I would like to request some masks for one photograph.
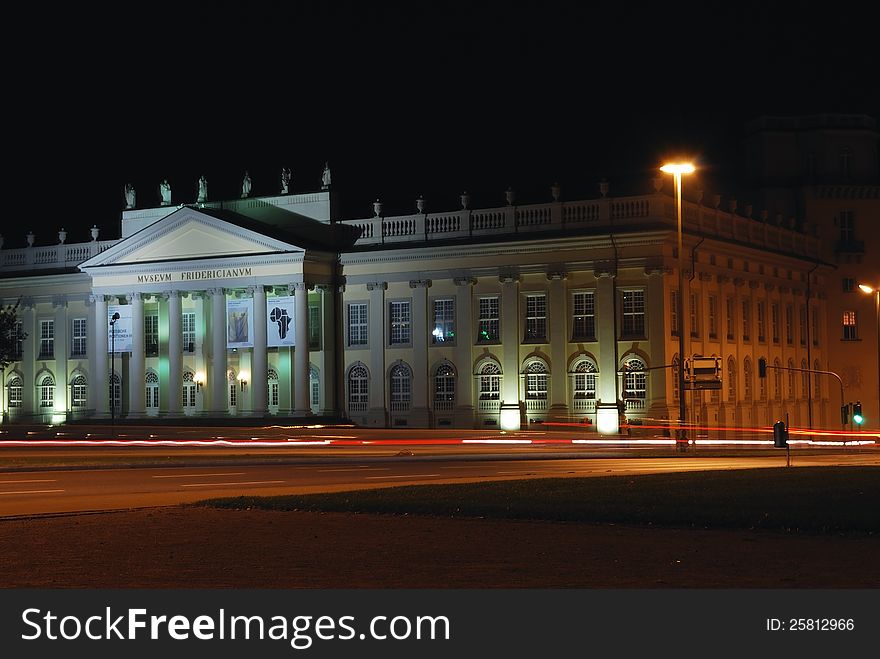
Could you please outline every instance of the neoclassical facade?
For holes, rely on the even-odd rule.
[[[21,299],[19,357],[5,369],[2,407],[7,421],[57,421],[73,418],[143,419],[200,415],[212,418],[329,416],[377,427],[544,427],[550,422],[594,423],[600,410],[621,409],[632,421],[665,423],[678,418],[678,396],[685,394],[691,421],[710,426],[762,427],[787,414],[794,425],[834,428],[834,385],[817,372],[827,368],[824,330],[825,282],[832,268],[821,259],[819,239],[786,224],[744,214],[733,204],[686,202],[683,213],[686,354],[718,358],[722,389],[679,392],[676,367],[679,361],[677,218],[673,199],[658,178],[645,194],[614,198],[604,184],[597,199],[564,201],[555,185],[547,202],[520,205],[509,192],[506,205],[475,210],[463,194],[460,209],[429,214],[420,198],[412,215],[387,216],[376,202],[373,217],[331,220],[331,190],[275,196],[123,210],[119,240],[70,244],[59,234],[59,244],[0,250],[0,294],[5,305]],[[759,378],[758,359],[775,367]],[[121,311],[120,328],[109,323]]]

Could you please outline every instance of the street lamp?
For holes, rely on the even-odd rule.
[[[111,425],[111,429],[113,429],[115,425],[115,396],[114,385],[115,363],[115,324],[120,319],[120,315],[118,312],[114,312],[110,320],[111,334],[111,358],[110,387]]]
[[[878,360],[877,370],[878,374],[878,403],[880,403],[880,285],[871,287],[870,285],[859,283],[859,289],[866,294],[873,295],[875,299],[876,321],[878,352],[877,356]],[[876,412],[880,420],[880,406]]]
[[[694,165],[690,163],[667,163],[659,169],[665,173],[673,174],[674,180],[674,191],[676,202],[677,228],[678,287],[678,302],[677,307],[679,339],[679,361],[678,372],[679,394],[679,438],[683,443],[687,438],[685,423],[686,415],[684,379],[685,347],[686,317],[684,313],[684,283],[683,272],[684,266],[682,228],[682,205],[681,178],[683,174],[689,174],[695,171]]]

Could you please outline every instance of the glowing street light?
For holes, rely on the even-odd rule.
[[[870,286],[861,282],[858,286],[863,293],[874,296],[875,300],[876,320],[877,337],[878,379],[878,402],[880,402],[880,286]],[[876,412],[880,419],[880,407]]]
[[[685,441],[687,437],[685,427],[686,413],[684,379],[686,317],[684,313],[683,243],[682,236],[682,205],[681,178],[683,174],[689,174],[695,171],[694,165],[690,163],[668,163],[661,167],[660,171],[674,175],[674,190],[676,201],[677,227],[678,286],[678,302],[677,307],[679,342],[679,363],[678,367],[679,401],[679,436],[681,441]]]

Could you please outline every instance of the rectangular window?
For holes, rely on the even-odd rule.
[[[672,336],[677,336],[680,330],[679,325],[679,297],[677,291],[671,291],[670,295],[671,323],[670,322]]]
[[[771,305],[771,334],[773,343],[778,344],[780,341],[780,312],[779,305],[775,303]]]
[[[640,338],[645,336],[645,298],[643,289],[633,291],[624,291],[622,295],[623,300],[622,333],[622,337],[633,338]]]
[[[144,320],[145,352],[147,357],[153,357],[158,356],[159,352],[158,314],[152,314],[150,315],[145,315]]]
[[[496,295],[495,297],[484,297],[479,299],[479,315],[478,342],[495,342],[500,339],[499,332],[499,299]]]
[[[193,353],[195,350],[195,312],[184,312],[182,315],[182,332],[183,350],[184,352]]]
[[[758,337],[758,342],[766,342],[766,303],[760,300],[757,304]]]
[[[579,292],[573,295],[573,319],[572,340],[595,340],[595,296],[593,291]]]
[[[389,305],[390,335],[390,345],[401,345],[411,343],[411,316],[410,301],[391,301]]]
[[[742,328],[743,326],[742,337],[743,341],[750,341],[750,311],[751,309],[749,300],[742,300]]]
[[[54,320],[40,320],[40,344],[39,359],[50,359],[54,357]]]
[[[858,340],[857,315],[855,311],[843,311],[842,327],[843,331],[842,338],[844,340]]]
[[[546,297],[544,294],[526,295],[526,318],[525,341],[541,341],[546,340],[546,326],[547,322],[546,307]]]
[[[811,330],[812,338],[812,343],[815,347],[819,345],[819,316],[818,312],[814,312],[811,316],[811,321],[812,326]]]
[[[689,310],[690,332],[690,337],[699,337],[700,333],[699,313],[698,296],[696,293],[690,293],[689,298]]]
[[[844,277],[846,278],[842,278],[842,288],[843,292],[853,292],[855,288],[855,278],[848,278]]]
[[[709,326],[708,328],[709,338],[713,339],[717,339],[718,321],[717,317],[718,315],[718,298],[714,295],[710,295],[708,298],[708,318]]]
[[[367,303],[352,303],[348,305],[348,346],[366,346],[368,343]]]
[[[229,385],[229,391],[230,401],[229,403],[231,407],[236,407],[237,403],[238,385],[234,383]]]
[[[854,211],[850,210],[840,211],[839,218],[840,242],[846,245],[855,242],[855,224]]]
[[[321,340],[321,309],[319,305],[309,305],[308,310],[308,346],[310,350],[320,350]]]
[[[455,310],[454,299],[450,298],[436,299],[433,302],[433,324],[431,340],[432,344],[439,345],[454,341],[455,337]]]
[[[807,340],[807,316],[806,307],[803,305],[800,306],[799,321],[799,334],[800,342],[799,340],[801,346],[806,346]]]
[[[789,345],[793,345],[793,341],[794,337],[793,332],[793,305],[787,305],[785,312],[785,321],[786,343]]]
[[[71,357],[85,357],[87,349],[87,318],[76,318],[72,320],[71,347]]]
[[[727,337],[728,341],[735,341],[735,302],[733,297],[726,297],[726,321]]]

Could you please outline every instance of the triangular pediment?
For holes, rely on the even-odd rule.
[[[302,248],[292,244],[221,219],[195,208],[184,207],[123,240],[79,266],[83,269],[99,266],[124,265],[216,258],[221,255],[226,257],[303,252]]]

